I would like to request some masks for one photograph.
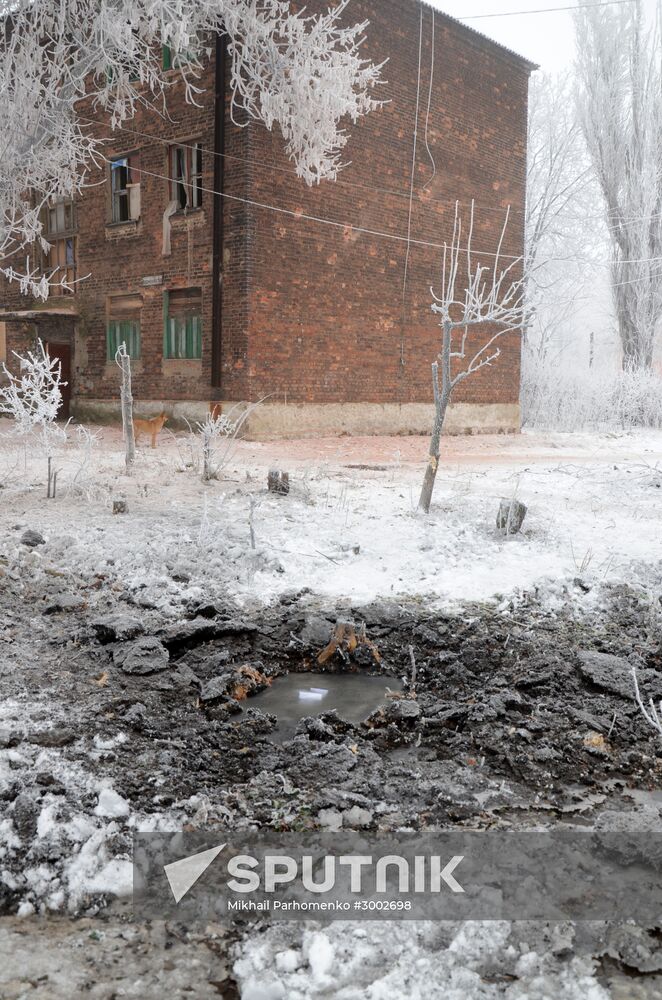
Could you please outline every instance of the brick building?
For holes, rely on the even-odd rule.
[[[53,294],[46,304],[29,302],[11,285],[0,288],[0,329],[10,356],[40,336],[62,361],[75,414],[86,420],[118,415],[118,371],[113,359],[116,344],[125,340],[133,357],[135,411],[148,414],[164,407],[175,416],[200,417],[212,403],[265,402],[250,415],[249,432],[255,435],[427,431],[432,411],[430,365],[438,350],[438,328],[430,307],[430,288],[439,278],[440,250],[429,246],[450,239],[455,201],[476,203],[475,245],[486,253],[495,250],[507,205],[513,215],[503,252],[519,256],[523,246],[528,80],[532,64],[451,18],[413,0],[355,0],[349,10],[353,20],[370,19],[364,54],[377,62],[388,59],[379,96],[389,102],[354,126],[343,159],[350,162],[337,181],[307,189],[284,156],[280,136],[253,122],[240,128],[231,121],[227,66],[221,41],[205,69],[201,106],[188,105],[175,68],[167,96],[167,118],[139,107],[134,119],[114,131],[83,101],[79,110],[108,142],[106,163],[89,172],[91,185],[74,205],[54,204],[45,222],[52,249],[43,266],[79,279],[74,293]],[[519,335],[504,336],[499,361],[462,384],[449,417],[450,430],[519,428]],[[419,107],[413,198],[410,193],[417,91]],[[325,8],[328,0],[313,0],[307,9]],[[420,17],[424,31],[418,79]],[[165,67],[175,60],[166,49]]]

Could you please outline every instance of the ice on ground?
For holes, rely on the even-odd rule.
[[[99,816],[116,818],[129,815],[130,809],[129,803],[115,791],[111,788],[103,788],[99,794],[99,798],[98,803],[94,811]]]
[[[566,1000],[608,1000],[608,995],[595,979],[592,961],[576,957],[563,962],[548,953],[542,956],[517,941],[516,926],[506,921],[483,922],[469,921],[462,924],[399,921],[358,923],[339,922],[325,928],[317,925],[272,925],[263,933],[246,936],[234,967],[243,1000],[312,1000],[333,995],[335,1000],[545,1000],[562,997]]]

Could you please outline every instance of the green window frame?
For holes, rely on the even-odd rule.
[[[111,296],[108,303],[106,330],[106,352],[108,361],[114,361],[117,350],[123,342],[126,346],[127,352],[132,359],[137,360],[141,358],[141,317],[142,299],[140,295]]]
[[[187,288],[168,291],[164,292],[164,334],[163,353],[165,359],[200,359],[202,355],[202,293],[200,288]]]
[[[179,51],[167,44],[162,44],[162,69],[165,71],[182,67],[198,60],[199,54],[196,47],[186,50]]]

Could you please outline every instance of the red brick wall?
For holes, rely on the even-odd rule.
[[[117,399],[117,372],[106,360],[105,321],[108,294],[142,291],[142,360],[135,367],[134,393],[137,399],[255,400],[268,395],[277,402],[426,402],[431,399],[430,365],[439,347],[429,288],[440,281],[440,250],[411,244],[405,289],[406,241],[359,233],[364,228],[402,237],[407,235],[417,80],[420,6],[412,0],[354,0],[345,16],[371,21],[363,54],[376,61],[389,60],[383,71],[387,83],[377,93],[387,104],[354,126],[343,159],[351,162],[336,182],[307,189],[284,156],[281,137],[254,123],[241,130],[232,124],[226,107],[225,189],[227,194],[342,223],[338,228],[228,200],[224,202],[222,389],[211,390],[211,335],[212,195],[204,194],[202,209],[172,223],[172,256],[162,257],[162,214],[168,202],[167,142],[199,140],[204,147],[204,187],[213,189],[213,66],[209,67],[202,82],[207,89],[202,108],[186,104],[182,84],[175,79],[168,93],[168,118],[141,109],[124,131],[96,125],[97,134],[109,139],[106,156],[141,149],[141,219],[138,226],[109,226],[107,165],[90,170],[90,186],[79,204],[78,274],[86,277],[75,296],[80,312],[76,342],[74,393],[77,398]],[[430,85],[432,10],[423,6],[423,49],[411,236],[437,245],[451,237],[455,199],[476,202],[475,249],[494,252],[507,204],[514,207],[504,253],[521,253],[525,189],[527,70],[523,63],[437,12],[434,77],[427,139],[437,167],[434,177],[425,142],[428,89]],[[163,361],[163,289],[193,284],[203,288],[203,361]],[[499,362],[462,384],[457,398],[470,402],[511,403],[518,401],[520,352],[518,335],[503,337]],[[23,346],[29,327],[8,324],[9,346]],[[2,305],[18,305],[16,290],[0,291]],[[143,287],[144,275],[163,275],[162,286]],[[329,0],[310,0],[308,10],[325,9]]]
[[[170,73],[166,116],[139,107],[135,118],[113,131],[87,101],[79,104],[79,114],[97,119],[91,130],[95,136],[108,141],[102,152],[108,158],[137,150],[140,154],[141,214],[139,223],[111,224],[109,169],[107,162],[89,170],[89,186],[77,203],[77,273],[81,279],[73,296],[51,298],[50,303],[74,305],[78,313],[74,369],[74,394],[77,399],[118,399],[118,367],[106,358],[106,308],[109,295],[140,292],[144,296],[141,320],[141,359],[132,365],[135,400],[209,400],[215,396],[211,388],[212,269],[214,145],[214,67],[212,59],[200,83],[206,90],[199,107],[186,102],[184,87],[176,73]],[[223,203],[227,258],[224,273],[224,306],[229,333],[227,347],[239,357],[246,354],[248,260],[245,253],[247,228],[243,204],[229,200]],[[203,348],[201,361],[163,359],[163,292],[182,286],[201,287],[203,304]],[[170,199],[168,156],[170,143],[199,141],[203,147],[203,208],[171,219],[171,256],[163,256],[163,213]],[[226,118],[226,147],[225,190],[232,195],[245,196],[247,183],[244,168],[246,132],[230,122],[229,97]],[[72,321],[40,321],[36,323],[8,323],[9,348],[24,350],[37,335],[69,340]],[[1,307],[27,309],[34,304],[5,283],[0,288]],[[144,276],[162,276],[158,285],[143,286]]]
[[[406,402],[431,400],[430,366],[438,349],[438,330],[432,313],[430,287],[439,284],[441,251],[412,244],[403,306],[406,243],[257,210],[252,256],[254,281],[251,292],[248,396],[253,400],[274,392],[280,401],[341,401]],[[423,6],[423,46],[418,137],[411,232],[413,238],[438,244],[451,238],[455,200],[476,202],[475,248],[494,252],[508,204],[514,208],[504,251],[518,256],[522,252],[525,180],[528,72],[523,64],[437,12],[435,16],[435,62],[428,141],[436,166],[435,179],[424,140],[431,64],[432,9]],[[286,173],[280,140],[254,125],[250,131],[251,156],[275,169],[254,171],[251,192],[255,200],[397,236],[407,235],[419,48],[420,5],[404,0],[364,0],[348,9],[354,17],[369,17],[365,55],[379,62],[388,58],[384,73],[387,83],[378,94],[389,103],[353,127],[343,160],[351,162],[335,185],[326,183],[311,192]],[[517,403],[519,395],[520,338],[515,334],[502,338],[500,361],[464,382],[456,398],[472,402]],[[308,9],[327,6],[319,0]]]

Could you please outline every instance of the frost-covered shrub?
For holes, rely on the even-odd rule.
[[[9,417],[13,422],[12,433],[24,441],[26,467],[29,448],[36,446],[46,454],[48,470],[48,499],[55,496],[57,473],[51,466],[56,444],[66,441],[66,430],[55,423],[62,400],[62,384],[60,362],[50,357],[39,339],[35,351],[22,356],[13,351],[21,370],[17,376],[2,363],[1,370],[6,382],[0,389],[0,414]]]
[[[218,477],[221,471],[225,466],[230,456],[232,444],[236,439],[240,427],[243,422],[241,418],[237,420],[232,420],[229,415],[218,412],[209,414],[204,423],[198,423],[197,427],[202,439],[203,471],[203,480],[207,481]],[[220,443],[220,454],[218,447]]]
[[[662,427],[662,378],[656,372],[648,370],[611,372],[597,369],[575,369],[563,363],[552,364],[529,357],[524,362],[521,393],[523,427],[568,431],[584,429],[628,429],[640,427]]]

